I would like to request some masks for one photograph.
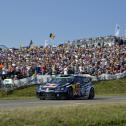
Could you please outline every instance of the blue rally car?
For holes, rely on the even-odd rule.
[[[36,92],[37,96],[41,99],[39,100],[50,99],[73,99],[83,97],[81,98],[93,99],[95,95],[94,88],[92,84],[91,78],[88,76],[75,75],[72,75],[68,76],[57,76],[51,79],[50,81],[43,85],[39,85],[37,88]]]

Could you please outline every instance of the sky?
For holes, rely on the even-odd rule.
[[[126,28],[126,0],[0,0],[0,45],[5,45],[9,47],[20,47],[20,45],[25,46],[29,45],[30,40],[32,40],[34,44],[39,46],[44,45],[45,39],[48,43],[59,44],[69,40],[79,39],[93,37],[110,35],[114,35],[116,23],[120,25],[120,35],[123,36]],[[49,35],[51,32],[55,33],[55,39],[50,41]]]

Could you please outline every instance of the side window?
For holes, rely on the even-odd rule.
[[[64,81],[64,84],[69,83],[69,79],[67,77]]]
[[[85,77],[77,77],[74,79],[74,83],[80,83],[82,85],[89,82],[89,79]]]
[[[74,79],[74,83],[78,83],[78,78],[76,76]]]
[[[80,83],[81,85],[85,82],[83,82],[83,78],[81,77],[76,77],[75,81],[73,82],[78,83]]]
[[[89,83],[90,82],[90,78],[86,77],[84,79],[84,83]]]
[[[84,82],[83,77],[79,77],[79,83],[82,85]]]
[[[67,78],[67,82],[65,83],[70,83],[74,80],[71,78]]]

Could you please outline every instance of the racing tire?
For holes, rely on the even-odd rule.
[[[46,99],[42,96],[39,96],[40,100],[44,100]]]
[[[91,88],[90,91],[88,99],[94,99],[95,94],[94,89],[95,88]]]
[[[68,88],[67,97],[69,99],[73,99],[73,88],[71,87]]]
[[[65,95],[63,96],[56,97],[57,100],[66,100],[66,96]]]

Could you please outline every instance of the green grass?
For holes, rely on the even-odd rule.
[[[122,78],[124,79],[115,80],[111,80],[105,81],[94,82],[95,91],[96,95],[126,95],[126,78]],[[35,86],[30,86],[32,87],[28,87],[23,89],[19,89],[14,91],[8,95],[5,94],[7,93],[1,92],[0,93],[0,99],[23,99],[30,98],[34,98],[36,97],[35,90]]]
[[[95,86],[93,87],[95,87],[95,91],[96,95],[126,95],[126,78],[122,78],[124,79],[113,80],[103,81],[95,82]]]
[[[22,88],[22,89],[15,90],[7,95],[4,91],[1,91],[0,94],[0,98],[5,99],[24,99],[29,98],[27,99],[31,98],[35,98],[36,97],[35,90],[36,87],[35,86],[31,86],[31,87]]]
[[[0,109],[0,126],[126,126],[126,103],[124,100],[123,102],[117,103],[106,103],[102,104],[98,103],[99,104],[92,104],[74,105],[75,104],[64,106],[58,106],[38,107],[34,107],[30,108],[26,107],[11,109],[13,108]],[[94,86],[95,88],[96,95],[126,95],[126,78],[122,79],[116,80],[103,81],[95,82]],[[31,86],[23,89],[13,91],[11,94],[7,95],[5,93],[1,92],[0,93],[0,98],[3,99],[24,99],[35,98],[35,86]]]
[[[74,105],[58,107],[53,107],[55,106],[49,107],[31,108],[23,108],[0,110],[0,126],[126,126],[126,103],[119,103],[115,104],[109,103],[111,104],[101,104],[93,105],[95,104],[89,105]]]

